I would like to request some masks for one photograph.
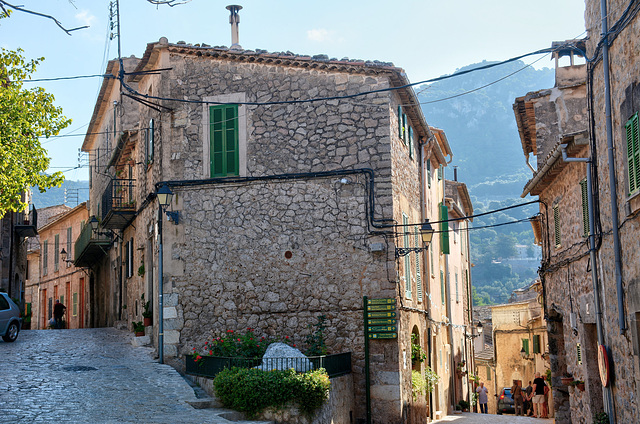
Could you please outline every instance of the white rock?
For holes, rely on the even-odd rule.
[[[267,349],[263,357],[261,365],[255,368],[267,371],[272,370],[285,370],[293,367],[297,372],[305,372],[313,369],[313,365],[302,352],[295,348],[283,343],[272,343]]]

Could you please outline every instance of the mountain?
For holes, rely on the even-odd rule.
[[[32,201],[36,208],[39,209],[55,205],[66,204],[67,206],[74,207],[83,202],[88,200],[89,196],[89,181],[83,181],[65,180],[60,187],[48,189],[45,193],[41,193],[37,187],[32,187]]]
[[[444,130],[453,151],[453,162],[446,168],[449,180],[453,178],[453,166],[457,167],[458,180],[467,184],[476,214],[534,200],[520,198],[524,185],[532,175],[525,163],[512,106],[516,98],[532,91],[553,87],[555,80],[555,70],[547,68],[536,70],[520,60],[486,69],[480,70],[419,87],[416,91],[427,121],[431,125]],[[516,208],[474,219],[471,232],[472,280],[476,294],[474,304],[502,303],[507,301],[512,290],[528,285],[536,276],[536,266],[521,268],[516,273],[509,263],[509,258],[516,255],[516,245],[524,245],[531,254],[531,259],[539,256],[539,248],[533,245],[533,236],[530,224],[526,222],[509,225],[495,226],[502,223],[526,219],[538,212],[538,206],[534,204]],[[496,63],[484,61],[461,68],[453,74]]]

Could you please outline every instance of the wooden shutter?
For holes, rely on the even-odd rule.
[[[526,355],[529,355],[529,339],[522,339],[522,346],[524,350]]]
[[[404,138],[403,129],[403,118],[402,107],[400,104],[398,107],[398,135],[400,139],[403,139]]]
[[[533,335],[533,352],[534,354],[539,353],[541,353],[540,346],[540,335]]]
[[[422,301],[423,292],[421,276],[421,268],[420,264],[421,264],[420,258],[422,253],[420,252],[416,252],[415,266],[417,291],[417,298],[418,302]],[[415,246],[417,248],[421,247],[422,239],[420,234],[418,228],[414,228]]]
[[[626,132],[627,150],[628,175],[629,185],[629,194],[632,194],[640,190],[640,140],[639,117],[637,112],[625,125]]]
[[[441,300],[443,306],[445,303],[445,288],[444,277],[444,273],[441,269],[440,272],[440,277],[441,295]]]
[[[58,271],[59,265],[59,258],[60,260],[59,253],[59,234],[54,235],[54,272]]]
[[[404,256],[405,289],[405,297],[410,299],[412,296],[411,271],[410,262],[410,255],[408,254]],[[408,221],[408,217],[403,213],[402,217],[403,219],[403,247],[407,248],[410,247],[409,234]]]
[[[210,106],[210,158],[211,176],[214,177],[234,176],[239,175],[239,156],[238,109],[237,105]]]
[[[588,198],[588,190],[586,178],[580,182],[582,202],[582,207],[583,229],[583,236],[586,237],[588,236],[590,231],[589,222]]]
[[[407,126],[408,126],[406,114],[403,113],[402,116],[402,140],[405,145],[407,144],[408,133]]]
[[[429,158],[426,163],[427,165],[427,176],[428,188],[431,188],[431,181],[432,177],[431,172],[431,161]]]
[[[440,232],[441,252],[444,254],[450,254],[449,241],[449,231],[448,214],[448,210],[446,205],[441,202],[439,206],[440,208]]]
[[[155,138],[155,124],[153,119],[150,119],[149,123],[149,127],[147,133],[147,159],[146,161],[147,165],[153,162]]]
[[[43,256],[42,263],[43,275],[46,275],[48,272],[48,240],[43,241]]]
[[[554,223],[555,247],[558,248],[561,246],[560,219],[559,216],[559,205],[555,205],[553,208]]]

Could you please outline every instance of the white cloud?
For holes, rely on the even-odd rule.
[[[76,20],[78,20],[81,24],[81,26],[91,26],[94,21],[96,20],[96,17],[85,10],[84,10],[79,13],[75,15]]]
[[[307,32],[307,36],[310,40],[318,42],[332,41],[333,37],[334,38],[332,33],[331,33],[325,29],[313,29],[308,31]]]

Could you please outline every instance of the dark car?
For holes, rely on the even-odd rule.
[[[515,413],[514,401],[512,397],[511,388],[504,387],[501,391],[498,397],[497,408],[497,414],[501,414],[505,412],[511,413]]]
[[[16,340],[21,326],[20,309],[11,299],[6,293],[0,293],[0,334],[5,342],[12,342]]]

